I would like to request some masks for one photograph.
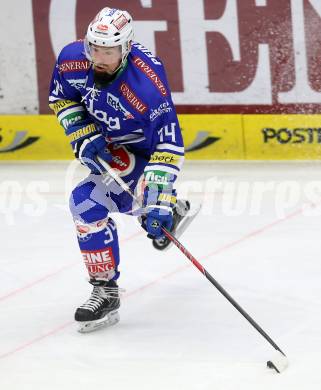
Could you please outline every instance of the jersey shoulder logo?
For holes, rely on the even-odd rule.
[[[163,96],[167,96],[167,91],[165,86],[159,77],[153,69],[146,63],[140,58],[138,56],[134,57],[133,61],[136,67],[144,73],[145,73],[148,78],[152,81],[157,88],[161,94]]]
[[[89,69],[90,67],[90,62],[87,60],[67,60],[69,61],[64,61],[60,64],[58,65],[59,69],[59,73],[74,72],[85,71]]]

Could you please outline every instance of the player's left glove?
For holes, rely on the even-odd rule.
[[[104,161],[109,162],[113,159],[107,148],[107,143],[104,136],[101,134],[99,126],[91,121],[90,119],[86,119],[68,127],[65,134],[68,136],[76,158],[84,165],[85,165],[95,174],[102,174],[105,170],[96,157],[100,156]]]
[[[142,219],[142,226],[148,233],[148,237],[153,239],[162,237],[165,234],[162,231],[162,226],[169,230],[171,229],[173,222],[173,212],[172,210],[176,202],[176,191],[170,188],[161,190],[156,186],[151,187],[147,186],[144,191],[143,205],[147,210],[146,215]]]

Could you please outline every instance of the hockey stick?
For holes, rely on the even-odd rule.
[[[164,227],[162,227],[163,233],[191,262],[209,281],[239,312],[269,343],[279,354],[267,362],[267,367],[275,369],[279,373],[283,371],[287,367],[288,363],[286,355],[272,339],[257,323],[235,300],[209,273],[196,259],[168,230]],[[103,166],[107,172],[118,184],[124,191],[131,195],[138,205],[139,203],[138,199],[130,188],[109,165],[98,157],[99,161]]]
[[[267,367],[275,369],[279,373],[283,371],[287,367],[288,363],[287,359],[285,354],[266,332],[260,327],[257,323],[236,301],[211,275],[181,243],[165,228],[163,226],[162,229],[166,237],[173,242],[173,243],[192,263],[210,282],[239,312],[267,341],[271,344],[278,353],[279,354],[267,362]]]

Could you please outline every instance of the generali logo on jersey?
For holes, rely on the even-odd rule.
[[[90,67],[90,62],[86,60],[77,60],[75,61],[66,61],[62,62],[59,66],[59,71],[60,73],[71,72],[75,72],[79,71],[88,70]]]
[[[146,64],[143,60],[138,57],[134,57],[134,63],[140,70],[144,72],[147,76],[155,85],[159,90],[162,95],[166,97],[167,93],[165,86],[157,75],[148,64]]]
[[[129,87],[126,83],[123,82],[120,86],[120,90],[123,95],[130,104],[139,112],[143,114],[146,112],[147,108],[147,107],[134,93]]]

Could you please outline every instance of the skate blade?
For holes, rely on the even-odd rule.
[[[77,322],[79,325],[78,332],[83,333],[88,333],[99,329],[103,327],[108,327],[114,325],[119,322],[120,319],[118,311],[116,311],[118,310],[107,313],[106,316],[100,319],[95,321],[81,322]]]
[[[178,225],[178,227],[175,232],[175,237],[178,238],[184,233],[187,228],[195,218],[197,216],[201,209],[201,205],[200,204],[197,208],[189,210],[185,217],[184,218],[181,224]]]

